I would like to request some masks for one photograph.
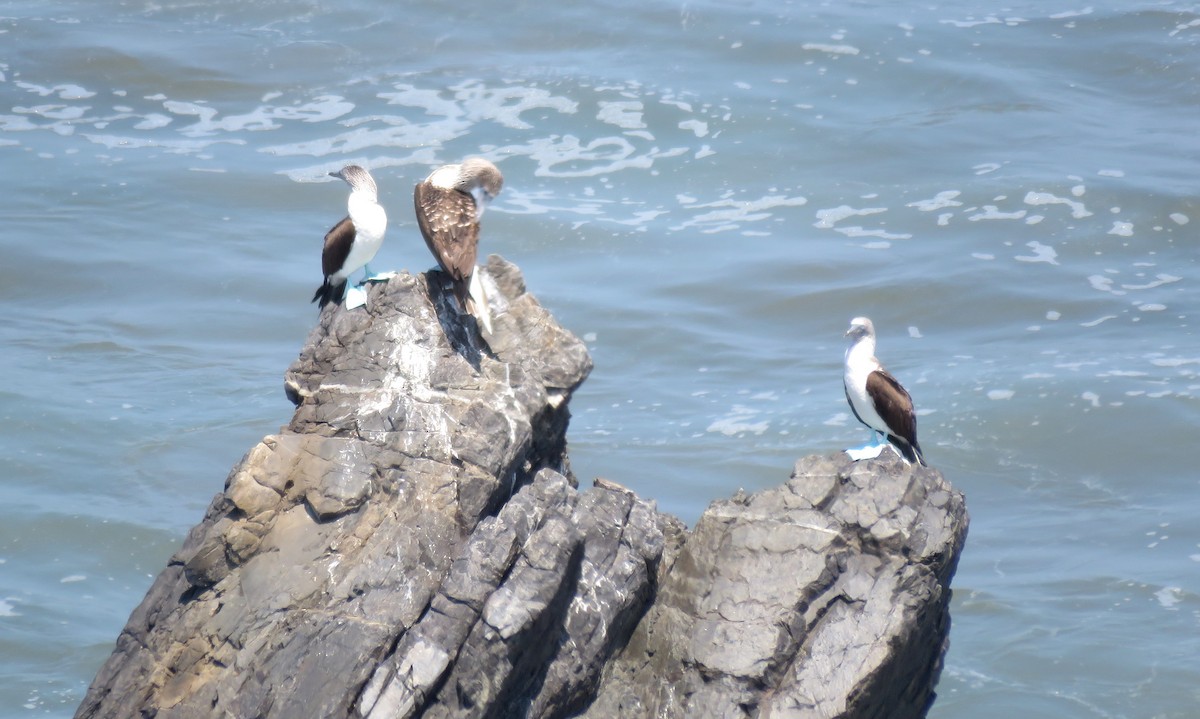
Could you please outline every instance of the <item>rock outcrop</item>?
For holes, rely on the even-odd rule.
[[[910,467],[893,455],[855,464],[839,454],[801,459],[785,486],[712,504],[693,531],[615,483],[602,480],[580,492],[569,470],[565,446],[569,398],[592,368],[586,349],[528,294],[516,267],[494,256],[486,269],[495,329],[484,344],[472,319],[457,313],[439,274],[406,275],[370,287],[367,309],[327,308],[286,378],[285,389],[297,408],[290,424],[249,451],[133,614],[78,710],[76,717],[750,717],[917,717],[927,709],[947,642],[949,583],[968,528],[964,500],[935,470]]]
[[[929,706],[948,642],[950,583],[969,523],[963,498],[936,471],[908,464],[889,450],[876,460],[853,463],[843,452],[798,460],[790,480],[780,487],[713,503],[704,513],[661,583],[658,596],[621,654],[610,665],[586,717],[921,717]]]

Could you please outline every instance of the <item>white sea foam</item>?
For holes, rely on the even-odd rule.
[[[890,233],[881,229],[869,229],[859,226],[835,227],[835,231],[852,238],[876,237],[885,240],[901,240],[910,239],[913,235],[906,233]],[[891,245],[882,244],[875,249],[884,248]]]
[[[825,420],[823,424],[827,426],[846,426],[850,417],[849,413],[844,412],[840,412]]]
[[[1180,587],[1172,586],[1167,586],[1155,592],[1154,596],[1162,608],[1170,610],[1176,610],[1183,599],[1183,591]]]
[[[505,187],[503,197],[503,211],[508,214],[523,215],[545,214],[576,215],[592,218],[611,217],[611,212],[605,211],[615,203],[607,200],[594,199],[585,195],[586,199],[561,195],[549,190],[528,190],[518,186],[510,188]]]
[[[956,20],[944,19],[939,21],[940,23],[954,26],[954,27],[967,29],[983,25],[997,24],[1009,24],[1005,21],[995,16],[988,16],[982,19],[970,18],[963,20]]]
[[[735,436],[740,434],[751,433],[757,435],[763,434],[769,427],[769,421],[754,422],[750,421],[760,413],[756,410],[742,405],[734,405],[728,415],[712,422],[706,431],[712,433],[718,433],[728,436]]]
[[[1027,210],[1021,210],[1009,212],[1000,211],[998,207],[993,205],[985,205],[982,212],[976,213],[967,217],[968,221],[993,220],[1017,220],[1022,219],[1027,215]]]
[[[453,99],[443,97],[441,90],[418,88],[409,84],[400,83],[394,86],[397,90],[378,93],[378,97],[385,100],[388,104],[423,109],[427,114],[440,117],[453,118],[463,115],[464,111],[458,102]],[[570,111],[574,111],[575,107],[572,103]]]
[[[1087,210],[1083,203],[1067,198],[1059,197],[1050,193],[1044,192],[1036,192],[1030,191],[1025,195],[1024,202],[1029,205],[1038,206],[1061,204],[1070,208],[1072,217],[1076,219],[1081,219],[1092,215],[1093,213]]]
[[[244,140],[233,138],[205,140],[180,140],[164,139],[159,137],[151,138],[137,138],[105,134],[92,134],[84,133],[83,137],[93,143],[109,149],[118,149],[124,151],[139,149],[152,148],[163,151],[169,154],[196,155],[216,145],[246,145]]]
[[[702,232],[714,232],[740,228],[743,223],[765,220],[773,216],[772,210],[779,208],[805,206],[808,200],[801,196],[792,196],[773,194],[752,200],[738,200],[729,195],[718,200],[704,203],[688,202],[685,209],[691,210],[706,209],[710,211],[698,214],[671,229],[675,231],[692,227],[700,227]]]
[[[24,81],[15,81],[14,85],[23,90],[45,97],[53,95],[63,100],[71,100],[88,99],[94,97],[96,93],[74,84],[61,84],[48,87]]]
[[[1132,222],[1114,221],[1112,227],[1107,234],[1125,237],[1130,237],[1134,234]]]
[[[1019,255],[1014,258],[1020,262],[1036,263],[1046,263],[1054,265],[1058,264],[1056,251],[1051,247],[1036,241],[1030,241],[1025,244],[1033,251],[1033,255]]]
[[[19,114],[30,114],[45,118],[59,120],[78,120],[84,117],[86,113],[90,108],[76,105],[43,104],[30,107],[14,106],[13,111]]]
[[[1161,357],[1150,358],[1150,363],[1159,367],[1177,367],[1195,364],[1200,364],[1200,358],[1195,358],[1173,357],[1167,358]]]
[[[857,47],[846,45],[827,44],[817,43],[805,43],[801,45],[801,49],[809,51],[817,51],[835,55],[847,55],[852,56],[857,55],[861,52]]]
[[[544,89],[536,87],[509,85],[493,87],[474,80],[452,87],[456,97],[466,111],[467,118],[473,121],[485,120],[492,121],[509,128],[522,130],[533,129],[532,125],[521,118],[522,113],[540,110],[552,110],[566,114],[574,114],[579,104],[565,97],[555,95]]]
[[[1111,277],[1095,274],[1088,277],[1089,283],[1093,289],[1104,292],[1108,292],[1117,295],[1125,295],[1124,291],[1112,288],[1114,283]]]
[[[512,145],[497,149],[500,153],[527,155],[537,162],[536,176],[562,178],[597,177],[629,169],[649,169],[656,160],[679,156],[688,152],[688,148],[681,147],[662,150],[655,148],[640,150],[627,138],[620,136],[600,137],[585,143],[579,138],[572,135],[535,138],[525,145]]]
[[[830,229],[839,221],[856,216],[866,216],[886,212],[887,208],[878,207],[857,209],[846,205],[836,207],[816,210],[817,221],[813,226],[823,229]]]
[[[660,216],[668,214],[666,210],[647,210],[634,212],[631,217],[623,219],[610,216],[604,216],[602,221],[625,226],[638,227],[644,227]]]
[[[673,107],[674,107],[684,112],[689,113],[693,112],[693,107],[691,103],[665,97],[659,99],[659,103]]]
[[[927,212],[934,211],[951,207],[961,207],[963,203],[955,199],[961,195],[961,191],[951,190],[938,192],[933,198],[926,200],[919,200],[914,202],[908,203],[907,207],[913,207],[923,212]]]
[[[174,120],[169,116],[157,113],[149,113],[139,122],[134,125],[134,129],[145,131],[159,129],[172,123]]]
[[[1183,279],[1180,277],[1168,274],[1156,274],[1156,281],[1140,285],[1122,284],[1121,287],[1128,290],[1143,290],[1150,289],[1180,281]]]
[[[681,121],[678,125],[679,129],[688,130],[694,133],[696,137],[700,138],[705,137],[709,134],[708,125],[706,122],[696,119]]]
[[[603,122],[628,130],[641,129],[647,127],[643,119],[643,104],[639,101],[621,100],[623,101],[600,101],[597,119]]]

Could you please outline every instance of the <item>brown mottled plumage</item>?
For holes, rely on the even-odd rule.
[[[500,192],[503,182],[500,171],[490,162],[481,158],[471,158],[460,164],[442,166],[417,185],[414,192],[414,203],[419,226],[425,242],[443,270],[452,280],[454,293],[463,309],[480,319],[490,331],[490,321],[486,307],[486,298],[471,296],[471,281],[476,265],[481,216],[488,202]]]

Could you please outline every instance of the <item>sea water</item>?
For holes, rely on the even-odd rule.
[[[321,237],[345,212],[346,187],[326,174],[352,162],[371,168],[392,223],[373,269],[422,271],[433,265],[410,210],[412,186],[435,166],[480,153],[501,166],[506,186],[485,217],[481,253],[500,253],[523,268],[531,292],[588,345],[597,368],[572,400],[571,463],[583,483],[599,475],[626,485],[691,523],[711,500],[784,482],[795,457],[864,443],[841,389],[842,334],[853,315],[875,320],[880,357],[914,396],[925,455],[967,496],[973,524],[954,584],[952,644],[931,717],[1195,717],[1200,708],[1200,488],[1194,462],[1200,407],[1197,272],[1200,10],[1184,2],[963,4],[806,2],[374,3],[25,0],[0,6],[0,343],[0,717],[70,716],[135,605],[246,450],[290,419],[281,379],[315,321]]]

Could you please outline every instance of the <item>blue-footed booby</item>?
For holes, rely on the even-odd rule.
[[[420,229],[427,245],[453,284],[453,291],[462,309],[476,317],[487,332],[491,334],[491,319],[487,299],[476,271],[477,250],[481,217],[487,205],[501,190],[504,178],[494,164],[484,158],[470,158],[459,164],[446,165],[436,169],[423,181],[417,184],[414,193],[414,203]]]
[[[364,282],[373,279],[387,279],[383,276],[373,277],[369,264],[381,246],[387,226],[386,212],[379,203],[376,184],[369,172],[358,165],[349,165],[337,172],[330,172],[329,175],[343,180],[352,188],[348,200],[348,216],[335,225],[325,236],[322,255],[323,283],[317,290],[312,299],[322,309],[330,302],[338,303],[344,295],[348,277],[359,269],[364,269]],[[355,287],[347,297],[347,308],[353,308],[365,304],[365,292]]]
[[[907,461],[927,466],[917,439],[916,418],[911,397],[895,378],[890,375],[875,356],[876,338],[873,322],[864,316],[852,319],[845,336],[851,339],[845,354],[844,381],[845,393],[853,413],[858,420],[872,430],[873,444],[863,448],[846,450],[852,459],[856,460],[878,456],[884,446],[876,433],[882,434]]]

